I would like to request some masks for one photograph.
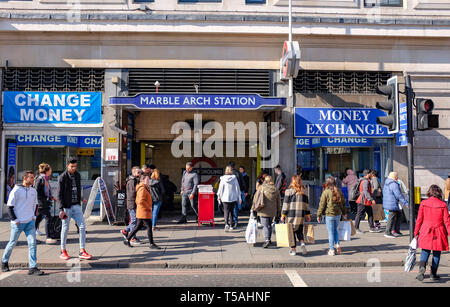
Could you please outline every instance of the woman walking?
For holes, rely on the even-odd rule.
[[[291,223],[293,226],[294,234],[297,238],[300,244],[300,248],[302,255],[306,255],[307,252],[303,233],[304,225],[304,221],[310,222],[311,220],[310,212],[308,202],[308,197],[304,193],[302,181],[300,175],[296,175],[291,178],[291,183],[288,190],[286,190],[281,213],[282,215],[281,222]],[[294,239],[294,246],[291,246],[290,255],[295,256],[296,254],[296,242]]]
[[[144,174],[140,176],[140,183],[136,187],[136,204],[137,208],[136,213],[137,220],[136,227],[129,233],[127,239],[123,241],[126,246],[132,247],[130,241],[145,223],[147,229],[147,233],[151,249],[161,249],[153,242],[152,223],[152,200],[150,190],[150,180],[148,176]]]
[[[257,192],[252,206],[251,211],[253,215],[257,214],[260,218],[263,230],[265,241],[262,248],[267,248],[271,244],[272,224],[274,218],[280,217],[281,209],[281,199],[279,191],[275,185],[271,176],[266,176],[263,184],[259,188]]]
[[[34,183],[34,187],[37,191],[38,205],[38,214],[36,218],[36,234],[40,235],[46,235],[46,244],[55,244],[58,242],[50,237],[49,225],[51,217],[50,209],[52,205],[53,195],[52,197],[50,182],[50,177],[52,173],[52,169],[49,164],[45,163],[41,163],[39,166],[39,175]],[[45,234],[41,233],[39,230],[40,222],[45,218]]]
[[[431,269],[431,280],[435,281],[441,279],[437,274],[440,260],[441,252],[449,250],[448,239],[448,235],[450,232],[450,218],[446,204],[442,201],[443,197],[442,190],[436,185],[432,185],[427,192],[428,199],[421,202],[415,228],[414,235],[418,240],[418,247],[421,248],[421,253],[419,269],[419,273],[416,278],[420,281],[424,280],[426,269],[426,267],[431,251],[433,254]]]
[[[149,182],[150,186],[150,190],[152,201],[152,223],[153,231],[158,230],[157,225],[158,216],[160,209],[162,205],[162,201],[164,198],[165,193],[165,189],[163,184],[161,180],[160,171],[155,168],[152,173]]]
[[[233,229],[232,225],[233,221],[234,207],[238,204],[238,200],[241,205],[242,202],[240,189],[238,180],[234,174],[231,166],[227,166],[225,170],[225,175],[220,178],[220,182],[217,194],[218,200],[220,202],[223,204],[224,211],[225,227],[225,233]]]
[[[342,187],[347,187],[349,195],[350,197],[350,192],[354,186],[358,184],[358,177],[355,175],[354,171],[349,168],[345,170],[346,176],[342,181]],[[349,204],[351,208],[351,212],[354,214],[358,213],[357,212],[357,208],[356,199],[349,199]]]
[[[317,220],[320,224],[321,218],[324,214],[327,217],[325,219],[329,237],[329,244],[330,248],[328,254],[328,255],[333,256],[337,254],[341,254],[341,249],[339,240],[338,227],[339,223],[341,219],[341,215],[346,220],[346,214],[345,199],[340,189],[336,187],[336,180],[332,177],[328,177],[326,181],[326,187],[321,196],[320,201],[319,208],[317,214]]]

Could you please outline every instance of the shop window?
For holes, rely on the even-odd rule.
[[[246,4],[265,4],[266,2],[266,0],[246,0],[246,2],[245,0]]]
[[[366,8],[367,7],[374,7],[385,6],[398,7],[402,7],[403,5],[403,0],[365,0],[364,4]]]

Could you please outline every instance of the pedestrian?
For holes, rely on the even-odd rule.
[[[377,207],[379,204],[381,209],[383,199],[382,198],[382,191],[380,182],[378,176],[378,171],[374,170],[371,170],[371,177],[370,179],[372,191],[372,198],[375,199],[376,205]],[[379,220],[374,220],[374,225],[376,229],[381,229],[381,224]]]
[[[245,209],[247,206],[247,197],[249,192],[250,184],[250,179],[246,171],[244,166],[240,166],[239,168],[239,172],[241,173],[243,180],[243,185],[244,189],[242,190],[241,191],[242,205],[242,209]]]
[[[260,186],[258,191],[255,196],[255,199],[252,206],[251,211],[253,215],[257,214],[260,218],[263,228],[263,232],[265,241],[262,248],[267,248],[271,243],[272,227],[272,223],[274,219],[280,217],[281,213],[281,199],[279,191],[275,185],[271,176],[265,176],[264,183]]]
[[[194,206],[194,198],[197,192],[197,187],[199,183],[199,178],[197,173],[193,170],[193,166],[192,162],[188,162],[185,167],[185,171],[183,172],[181,184],[181,191],[180,191],[182,203],[182,215],[181,219],[176,223],[180,224],[187,223],[188,205],[188,201],[198,220],[198,214]]]
[[[150,249],[160,249],[160,247],[156,245],[153,238],[152,225],[152,198],[150,190],[150,179],[148,175],[142,174],[140,177],[140,181],[136,188],[136,213],[137,221],[136,226],[129,234],[125,241],[124,239],[124,244],[130,247],[132,247],[130,242],[133,237],[144,225],[146,226],[148,238],[149,239]]]
[[[85,249],[86,228],[81,205],[81,178],[80,174],[77,170],[77,159],[70,157],[67,162],[66,169],[58,178],[60,208],[60,212],[59,216],[62,220],[61,241],[61,251],[60,258],[64,260],[70,259],[66,249],[66,244],[69,227],[71,219],[74,219],[79,228],[79,237],[80,247],[79,258],[82,259],[88,260],[92,259],[92,255],[88,254]]]
[[[6,247],[2,259],[2,272],[6,272],[10,271],[9,266],[9,260],[12,252],[17,243],[21,233],[24,232],[27,238],[29,257],[29,268],[28,275],[42,275],[45,273],[37,268],[37,256],[36,233],[35,223],[36,217],[36,207],[38,204],[37,191],[33,186],[35,178],[33,171],[23,171],[22,176],[23,182],[14,186],[14,187],[9,195],[7,204],[9,216],[11,220],[11,233],[9,242]]]
[[[152,172],[155,167],[152,164],[150,165],[146,163],[142,165],[142,171],[144,175],[150,176]]]
[[[129,218],[130,218],[128,226],[120,231],[125,240],[132,229],[133,230],[136,226],[137,219],[136,216],[136,187],[139,182],[139,178],[143,172],[138,166],[133,166],[131,172],[132,170],[132,174],[126,179],[126,197],[127,209],[129,213]],[[140,240],[135,236],[131,238],[131,243],[136,244],[140,243]]]
[[[265,178],[268,174],[264,171],[262,171],[258,177],[257,176],[255,191],[252,198],[252,205],[256,199],[255,197],[260,187],[263,185]],[[261,223],[260,218],[261,217],[257,216],[257,226],[258,228],[262,228],[263,227]]]
[[[56,240],[51,238],[49,228],[50,222],[52,217],[50,211],[52,205],[53,197],[51,191],[50,181],[50,177],[52,173],[51,167],[46,163],[41,163],[39,166],[39,175],[34,182],[34,187],[37,191],[38,203],[38,212],[36,220],[36,235],[46,235],[46,244],[55,244],[58,242]],[[39,226],[42,219],[45,219],[45,234],[39,231]]]
[[[329,244],[330,248],[328,254],[329,256],[340,255],[342,251],[340,244],[339,237],[338,228],[341,218],[346,219],[347,218],[346,213],[345,198],[341,190],[337,187],[335,178],[330,176],[326,181],[326,187],[322,193],[320,200],[319,208],[317,212],[317,220],[320,224],[323,215],[325,215],[325,220],[328,232]]]
[[[281,222],[291,223],[293,226],[294,235],[298,240],[300,244],[300,250],[302,255],[306,255],[307,253],[303,232],[304,228],[304,221],[310,222],[311,220],[308,197],[304,193],[304,188],[300,175],[296,175],[291,178],[291,182],[289,188],[286,190],[281,213]],[[296,254],[296,242],[294,237],[294,245],[291,246],[290,255],[295,256]]]
[[[394,238],[402,236],[400,230],[402,214],[402,209],[399,205],[400,202],[402,206],[409,206],[409,202],[403,195],[401,191],[400,186],[398,182],[398,174],[395,172],[391,172],[388,177],[385,181],[383,188],[383,208],[389,211],[388,220],[384,236],[388,238]]]
[[[347,187],[348,192],[350,197],[350,192],[354,186],[358,184],[358,178],[355,174],[353,170],[349,168],[348,167],[345,171],[346,176],[345,177],[342,181],[342,187]],[[351,209],[351,213],[356,215],[357,211],[357,207],[356,200],[354,199],[350,199],[349,197],[349,204]]]
[[[233,218],[236,213],[234,209],[238,204],[238,203],[242,203],[241,192],[238,181],[236,177],[233,173],[231,166],[227,166],[225,170],[225,175],[220,177],[220,182],[217,194],[218,201],[223,204],[225,225],[225,232],[232,231],[235,227]]]
[[[152,200],[152,225],[153,231],[160,230],[155,226],[157,225],[158,215],[162,205],[162,202],[165,196],[165,189],[163,183],[161,179],[161,174],[159,170],[155,168],[152,172],[149,183],[150,185],[150,189]]]
[[[421,252],[419,268],[419,273],[416,278],[420,281],[423,281],[425,277],[426,267],[431,251],[433,254],[431,269],[431,280],[435,281],[441,279],[437,273],[440,260],[441,252],[449,250],[448,239],[448,235],[450,232],[450,218],[446,204],[442,201],[443,195],[441,188],[436,185],[431,185],[427,192],[428,199],[422,201],[420,205],[414,233],[414,237],[416,237],[418,241],[418,247],[421,248]]]
[[[245,184],[243,176],[241,172],[235,169],[235,162],[231,161],[228,166],[230,166],[232,170],[232,174],[236,176],[239,186],[241,192],[245,190]],[[233,223],[232,228],[235,229],[238,227],[239,213],[242,209],[242,203],[238,203],[234,206],[233,219]],[[243,199],[242,195],[240,199]]]
[[[359,188],[360,194],[356,201],[357,205],[357,212],[355,222],[355,226],[357,234],[363,234],[363,232],[359,229],[360,221],[365,215],[367,213],[368,217],[369,227],[370,227],[369,232],[375,233],[381,231],[380,229],[376,229],[374,225],[372,205],[375,205],[375,201],[372,197],[372,189],[370,180],[372,176],[371,171],[367,169],[363,171],[363,178],[359,181],[361,181]]]
[[[284,198],[285,192],[287,185],[286,176],[282,170],[280,165],[277,165],[274,169],[276,176],[275,184],[280,194],[281,199],[283,199]]]
[[[341,173],[336,171],[337,172],[333,172],[332,176],[335,178],[336,186],[337,188],[341,189],[342,187],[342,181],[340,177],[341,177]]]

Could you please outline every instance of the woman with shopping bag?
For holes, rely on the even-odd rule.
[[[303,185],[300,176],[297,175],[292,177],[289,189],[286,190],[281,213],[282,214],[281,221],[293,224],[294,236],[294,245],[291,246],[290,255],[295,256],[296,254],[296,243],[295,238],[296,236],[300,244],[300,248],[302,255],[306,255],[307,252],[303,232],[305,219],[308,223],[311,221],[308,198],[304,193]]]
[[[346,214],[345,199],[340,189],[336,187],[336,182],[334,178],[330,176],[326,181],[326,187],[321,196],[320,201],[319,208],[317,214],[317,220],[320,224],[323,214],[327,217],[325,219],[329,236],[329,244],[330,248],[328,254],[328,255],[333,256],[337,254],[341,254],[341,249],[339,239],[338,227],[341,219],[341,215],[346,220]]]
[[[271,244],[272,226],[272,222],[275,218],[280,216],[281,210],[281,199],[280,194],[273,181],[271,176],[266,176],[263,184],[259,187],[258,191],[255,195],[251,211],[253,215],[257,214],[260,219],[263,226],[263,232],[265,241],[262,248],[267,248]]]
[[[431,269],[431,280],[435,281],[441,279],[437,274],[440,260],[441,252],[449,250],[448,235],[450,232],[450,216],[446,204],[442,201],[443,195],[441,188],[436,185],[432,185],[427,192],[428,199],[421,202],[415,227],[414,236],[418,241],[418,247],[421,248],[421,252],[419,268],[419,273],[416,278],[420,281],[424,280],[426,269],[426,265],[432,251],[433,255]]]

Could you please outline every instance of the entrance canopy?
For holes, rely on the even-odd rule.
[[[131,97],[110,97],[110,105],[124,106],[125,109],[134,110],[223,110],[247,110],[272,111],[284,108],[286,104],[286,98],[276,97],[265,97],[255,94],[165,94],[154,93],[150,94],[141,94]]]

